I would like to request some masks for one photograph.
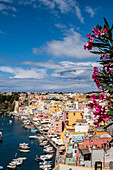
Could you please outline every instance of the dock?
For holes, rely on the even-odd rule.
[[[17,113],[19,114],[11,114],[20,118],[22,116],[23,116],[27,117],[34,126],[39,132],[39,133],[43,135],[45,139],[47,139],[49,143],[53,146],[56,152],[55,159],[55,166],[60,163],[63,163],[64,165],[64,155],[60,155],[59,149],[57,145],[53,142],[51,138],[50,138],[42,132],[40,130],[37,126],[29,115],[25,115],[21,114]]]

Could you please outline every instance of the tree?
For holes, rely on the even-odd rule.
[[[92,94],[90,98],[92,102],[89,105],[90,109],[95,109],[94,114],[96,118],[95,125],[99,126],[99,124],[101,121],[105,121],[105,122],[110,119],[112,120],[113,118],[113,39],[112,35],[113,27],[113,23],[110,29],[110,27],[106,19],[104,17],[104,26],[98,25],[92,29],[92,34],[87,34],[87,36],[89,39],[85,45],[84,44],[84,49],[92,50],[92,48],[96,48],[96,51],[89,51],[97,55],[102,55],[100,56],[100,60],[99,62],[102,67],[100,69],[96,67],[93,68],[94,71],[92,77],[97,86],[101,92],[102,93],[98,96],[97,96],[94,94]],[[101,101],[105,100],[108,103],[107,106],[103,106],[98,103],[98,99]]]

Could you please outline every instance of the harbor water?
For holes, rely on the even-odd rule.
[[[17,167],[18,170],[39,170],[39,163],[35,161],[36,154],[37,155],[44,155],[43,149],[44,148],[39,146],[38,140],[30,140],[29,137],[31,135],[35,135],[29,130],[27,130],[22,127],[22,120],[19,120],[21,119],[15,117],[15,118],[11,116],[3,115],[5,114],[0,114],[0,130],[2,130],[3,136],[3,140],[0,144],[0,167],[1,165],[5,168],[3,169],[7,169],[7,165],[12,161],[12,159],[19,157],[26,157],[27,159],[27,161],[26,159],[21,167]],[[20,153],[19,149],[18,151],[19,145],[19,143],[28,143],[30,148],[30,152],[28,153]],[[54,159],[56,158],[53,158],[53,163],[52,170],[54,166]]]

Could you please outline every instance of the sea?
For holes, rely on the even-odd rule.
[[[40,156],[45,154],[43,151],[43,147],[40,147],[38,141],[39,140],[30,140],[29,137],[31,135],[36,135],[30,132],[32,131],[24,129],[22,125],[22,120],[16,117],[10,116],[9,117],[6,113],[4,114],[0,114],[0,130],[2,130],[3,136],[3,140],[4,141],[0,142],[0,166],[4,166],[4,170],[7,170],[7,166],[12,160],[13,159],[19,157],[25,157],[28,159],[26,160],[25,160],[22,166],[18,167],[17,166],[17,170],[40,170],[39,163],[35,161],[36,155]],[[30,148],[30,152],[28,153],[20,153],[19,148],[19,144],[21,143],[28,143]],[[53,157],[53,159],[52,170],[54,167],[55,157]],[[9,122],[13,121],[12,122],[12,123]]]

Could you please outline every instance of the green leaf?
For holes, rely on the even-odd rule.
[[[105,18],[106,17],[103,17],[104,19],[105,25],[107,29],[108,31],[109,29],[109,25],[106,19]]]
[[[104,54],[106,54],[104,52],[92,51],[89,52],[96,54],[101,54],[99,55]]]
[[[113,87],[104,86],[102,85],[103,88],[110,91],[113,91]]]
[[[113,116],[113,111],[108,111],[107,113],[111,116]]]
[[[108,47],[109,45],[110,44],[100,43],[93,43],[93,46],[96,47]]]

